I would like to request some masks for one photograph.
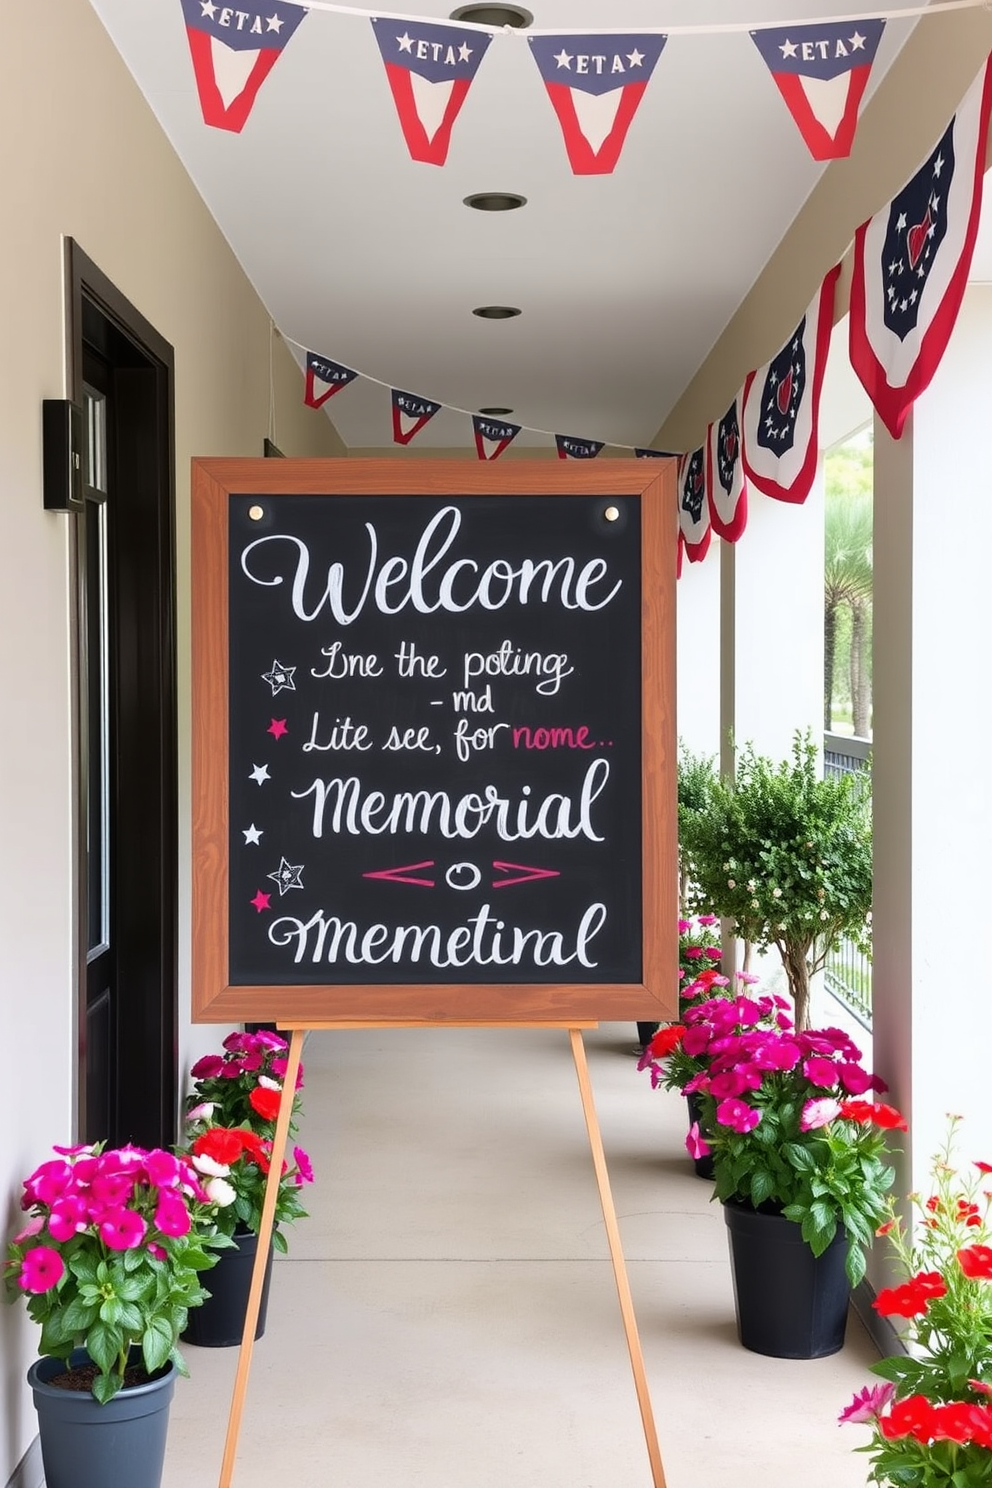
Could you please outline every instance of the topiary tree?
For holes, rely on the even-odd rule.
[[[817,748],[809,731],[795,734],[791,760],[777,764],[756,754],[749,743],[740,753],[734,781],[715,780],[705,810],[691,815],[685,822],[686,844],[699,897],[711,911],[736,921],[737,934],[760,948],[777,947],[795,1005],[796,1028],[808,1028],[809,982],[842,939],[849,939],[867,952],[872,889],[871,815],[868,778],[859,774],[823,778],[818,769]]]
[[[693,874],[689,844],[692,834],[692,820],[707,809],[711,791],[717,779],[714,757],[693,753],[680,738],[677,765],[677,798],[679,865],[679,897],[681,911],[686,914]]]

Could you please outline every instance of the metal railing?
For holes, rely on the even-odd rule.
[[[870,1032],[872,1025],[872,959],[846,939],[827,959],[824,973],[826,988],[845,1009]],[[823,742],[824,776],[829,777],[871,770],[871,740],[826,733]]]

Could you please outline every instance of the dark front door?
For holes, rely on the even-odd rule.
[[[73,299],[74,397],[85,406],[87,436],[85,508],[77,534],[81,832],[79,920],[82,938],[79,1011],[78,1122],[82,1139],[168,1146],[175,1138],[177,1067],[177,814],[174,611],[175,578],[172,461],[172,351],[73,244],[70,264]]]

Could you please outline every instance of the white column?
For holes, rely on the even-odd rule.
[[[989,765],[989,663],[988,552],[992,502],[989,430],[992,399],[992,288],[970,287],[949,347],[930,389],[918,400],[900,442],[893,442],[877,420],[875,437],[874,604],[874,836],[875,850],[874,983],[875,1067],[892,1085],[892,1098],[911,1121],[897,1190],[925,1187],[930,1157],[941,1142],[949,1110],[965,1116],[960,1158],[992,1160],[992,1106],[988,1097],[992,1023],[992,1000],[984,975],[992,884],[992,794]]]
[[[720,675],[720,568],[722,543],[714,537],[706,557],[701,563],[684,562],[681,576],[676,587],[677,627],[677,731],[679,740],[693,753],[717,757],[720,745],[719,679]]]

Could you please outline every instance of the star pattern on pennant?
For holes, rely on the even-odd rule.
[[[296,666],[285,666],[274,658],[271,670],[260,675],[270,685],[273,697],[283,690],[296,691],[294,679]]]
[[[267,765],[262,765],[254,765],[249,777],[256,782],[259,786],[265,781],[271,779]]]
[[[249,901],[254,907],[258,913],[270,908],[271,894],[258,890],[254,898]]]
[[[279,739],[288,733],[287,723],[287,719],[272,719],[269,728],[265,731],[272,735],[274,739]]]
[[[246,845],[258,845],[263,834],[262,830],[257,828],[253,822],[248,829],[241,829],[244,837]]]
[[[296,888],[303,889],[301,875],[304,865],[290,865],[285,858],[281,857],[279,869],[266,875],[277,884],[281,898],[290,889]]]

